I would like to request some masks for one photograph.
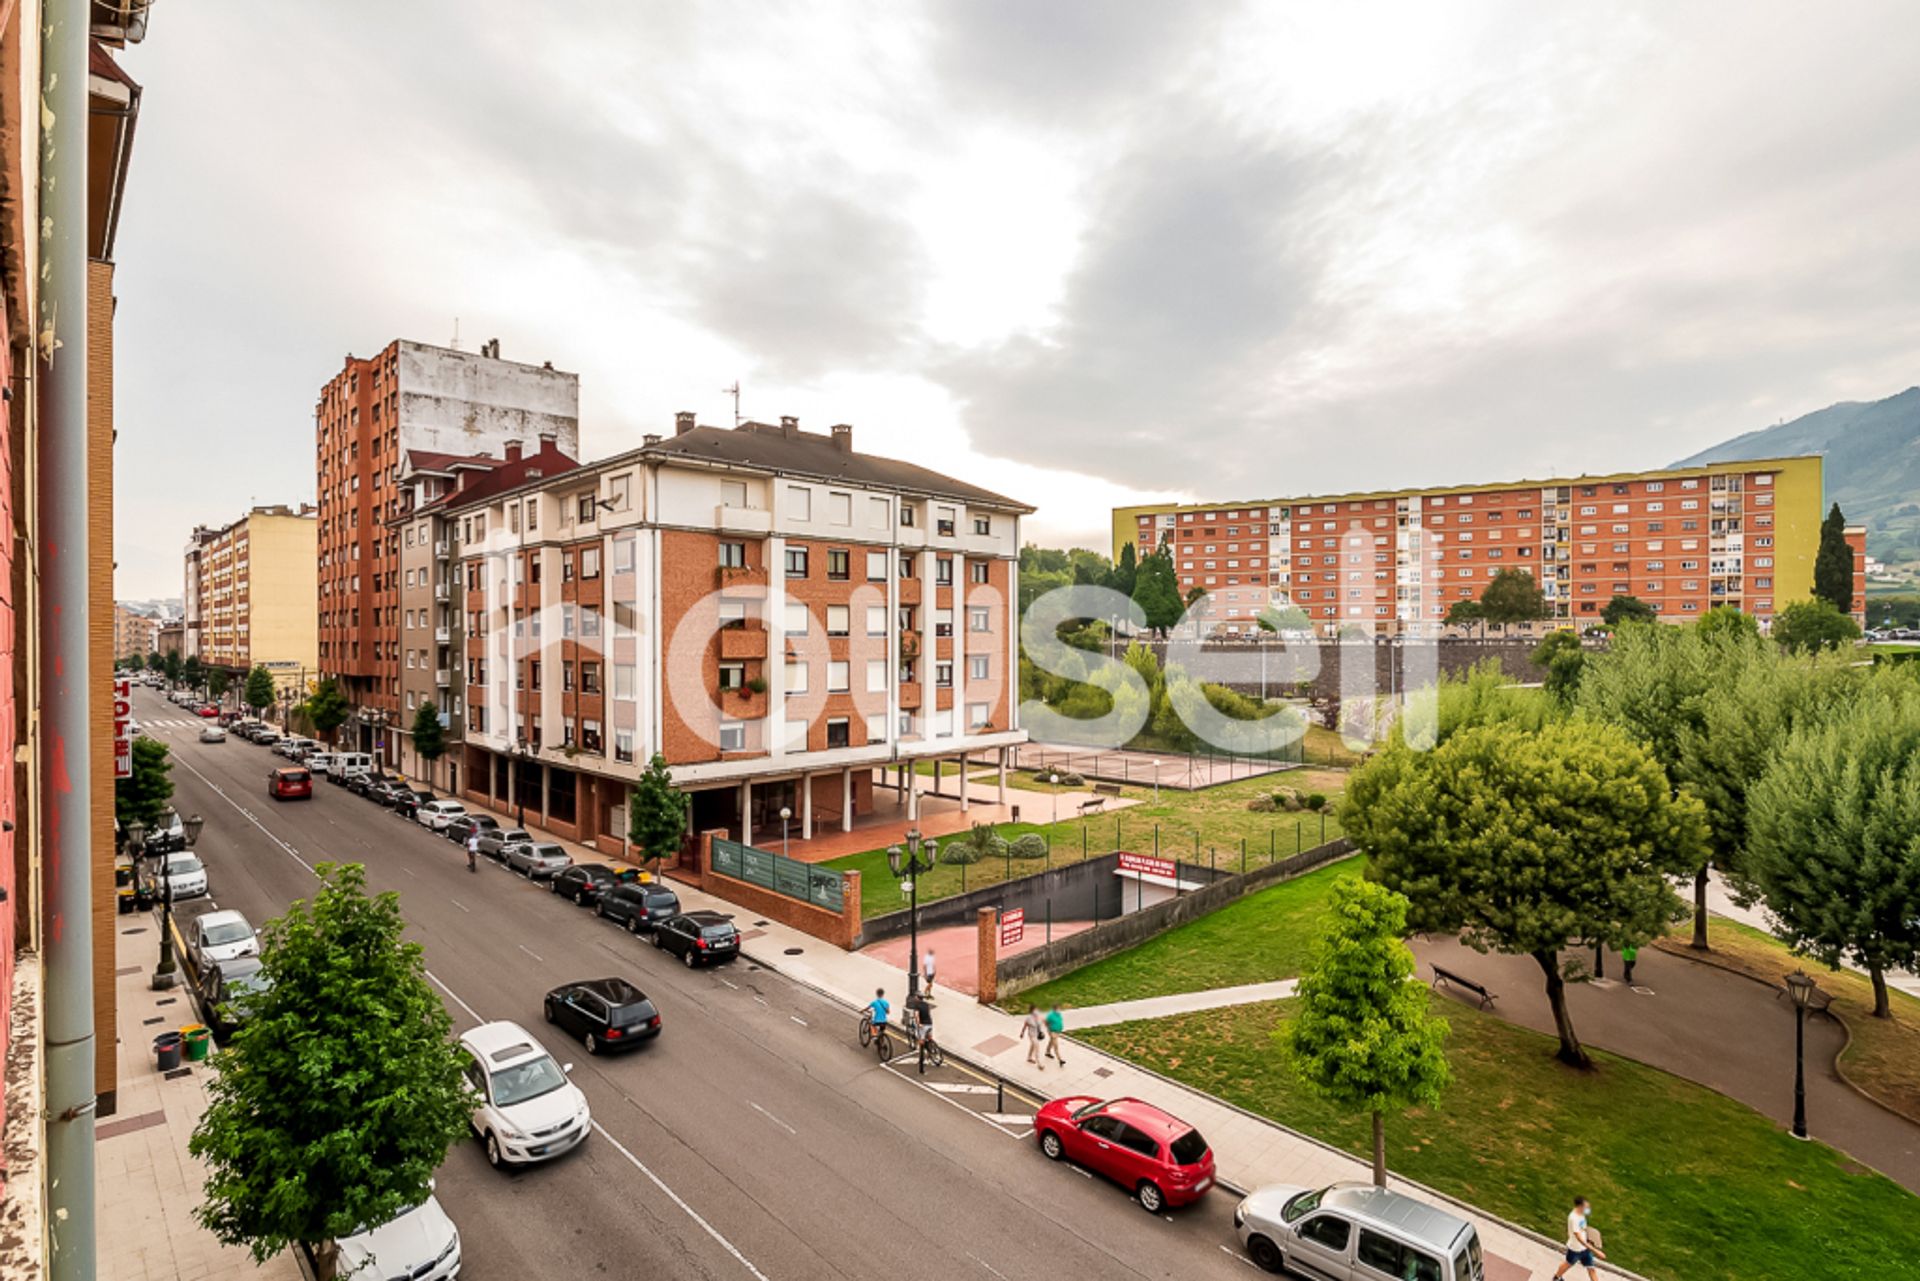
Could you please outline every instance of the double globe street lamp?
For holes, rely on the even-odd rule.
[[[890,869],[895,876],[903,877],[902,887],[909,897],[910,948],[907,978],[907,991],[909,999],[919,993],[919,962],[917,932],[917,878],[935,866],[938,849],[937,842],[924,839],[918,829],[914,828],[905,833],[905,848],[898,844],[887,847],[886,856]]]
[[[173,928],[171,905],[173,900],[172,877],[166,872],[166,859],[174,850],[156,849],[151,853],[159,862],[153,873],[157,880],[162,910],[159,958],[151,980],[152,990],[169,990],[176,981],[177,967],[173,946]],[[137,869],[141,857],[147,854],[148,827],[137,819],[126,826],[126,839]],[[189,850],[193,848],[204,825],[204,818],[196,814],[182,820],[183,849]]]

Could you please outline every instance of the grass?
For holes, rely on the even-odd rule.
[[[1011,861],[1011,876],[1015,878],[1061,863],[1101,856],[1119,848],[1148,853],[1159,852],[1162,856],[1238,870],[1245,840],[1246,867],[1253,868],[1273,857],[1287,857],[1345,834],[1332,811],[1346,776],[1340,771],[1301,769],[1189,793],[1163,788],[1156,804],[1152,788],[1124,787],[1121,795],[1140,804],[1083,820],[1063,803],[1059,822],[999,823],[994,829],[1005,839],[1034,831],[1050,836],[1053,848],[1047,861]],[[881,848],[827,860],[822,867],[862,872],[862,912],[867,918],[899,910],[906,906]],[[923,904],[1010,878],[1006,861],[988,859],[965,867],[942,863],[920,880],[920,899]],[[1282,785],[1329,796],[1325,812],[1255,813],[1246,809],[1247,802]],[[1021,805],[1034,818],[1052,818],[1051,799],[1037,799]]]
[[[1709,918],[1708,936],[1712,960],[1779,987],[1785,975],[1810,964],[1821,971],[1817,977],[1821,989],[1834,997],[1831,1012],[1841,1018],[1851,1033],[1851,1042],[1840,1058],[1840,1067],[1854,1084],[1887,1107],[1915,1121],[1920,1121],[1920,1001],[1899,990],[1889,989],[1891,1019],[1874,1018],[1871,980],[1851,970],[1829,970],[1794,953],[1787,945],[1764,931],[1718,917]],[[1699,956],[1687,945],[1691,935],[1670,937],[1659,944],[1665,950],[1681,956]]]
[[[1003,1004],[1010,1009],[1031,1004],[1085,1007],[1141,998],[1296,977],[1303,971],[1319,932],[1328,892],[1336,878],[1359,875],[1363,861],[1356,856],[1270,887],[1120,953],[1008,998]]]
[[[1389,1161],[1397,1172],[1552,1237],[1559,1235],[1571,1195],[1589,1196],[1613,1261],[1649,1276],[1676,1281],[1801,1281],[1805,1277],[1888,1278],[1911,1274],[1919,1199],[1823,1145],[1797,1141],[1753,1110],[1701,1086],[1605,1053],[1596,1053],[1597,1071],[1576,1073],[1553,1060],[1554,1040],[1435,996],[1435,1008],[1453,1024],[1447,1048],[1455,1079],[1440,1105],[1388,1120]],[[1271,1035],[1289,1013],[1286,1001],[1087,1030],[1078,1037],[1363,1157],[1370,1151],[1369,1121],[1326,1104],[1295,1076]]]

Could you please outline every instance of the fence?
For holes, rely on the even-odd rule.
[[[836,913],[843,911],[845,899],[844,875],[839,872],[811,865],[731,840],[717,838],[712,841],[712,867],[715,872]]]
[[[1039,774],[1055,769],[1089,778],[1138,786],[1159,786],[1179,790],[1197,790],[1265,775],[1311,763],[1303,739],[1270,756],[1250,756],[1218,752],[1208,749],[1154,753],[1139,749],[1117,748],[1104,750],[1059,743],[1029,743],[1016,747],[1015,768]],[[1332,752],[1322,752],[1329,764],[1335,762]]]

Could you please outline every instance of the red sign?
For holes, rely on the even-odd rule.
[[[131,689],[130,680],[118,677],[114,682],[113,705],[114,739],[114,778],[119,779],[131,778],[132,773],[131,722],[132,718]]]
[[[1176,864],[1171,860],[1122,851],[1118,856],[1118,870],[1145,875],[1154,875],[1172,879],[1176,874]]]
[[[1009,947],[1020,943],[1024,934],[1025,909],[1013,909],[1003,912],[1000,918],[1000,946]]]

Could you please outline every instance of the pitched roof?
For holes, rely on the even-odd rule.
[[[463,455],[424,450],[408,450],[407,455],[409,469],[415,472],[449,473],[457,467],[468,467],[486,470],[496,468],[503,464],[503,460],[485,454]]]
[[[581,465],[550,442],[543,441],[541,449],[511,462],[499,462],[487,473],[419,508],[413,515],[426,511],[459,509],[530,481],[561,475],[577,468]]]

